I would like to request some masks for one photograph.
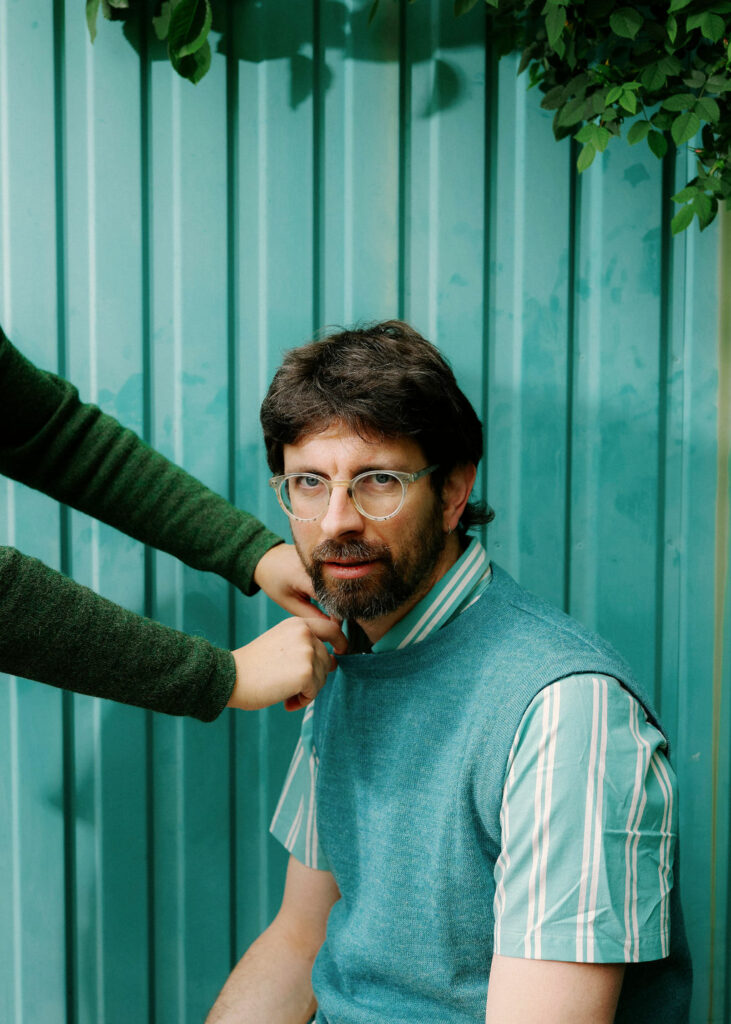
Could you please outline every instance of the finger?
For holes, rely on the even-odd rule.
[[[307,595],[303,593],[293,592],[287,603],[287,609],[290,613],[306,619],[310,617],[327,619],[328,617],[317,605],[313,603]]]
[[[284,702],[285,711],[296,711],[301,709],[311,702],[311,700],[302,694],[299,694],[288,697]]]
[[[330,643],[338,654],[344,654],[347,650],[348,641],[342,630],[340,622],[337,619],[321,617],[323,618],[309,618],[305,620],[308,627],[315,636],[324,643]]]

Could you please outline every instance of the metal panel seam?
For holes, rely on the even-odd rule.
[[[731,278],[731,213],[724,208],[719,214],[720,224],[718,364],[717,475],[715,530],[713,682],[712,693],[713,717],[711,758],[711,893],[709,999],[709,1022],[713,1021],[716,925],[716,876],[718,868],[718,822],[720,737],[723,678],[724,623],[729,545],[729,522],[731,515],[731,504],[729,500],[729,459],[731,455],[731,290],[723,284]]]

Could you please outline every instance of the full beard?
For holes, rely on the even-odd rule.
[[[437,509],[433,518],[404,544],[404,555],[395,560],[389,546],[372,544],[359,540],[341,542],[325,541],[312,551],[311,561],[307,561],[299,548],[300,557],[312,581],[318,603],[331,615],[339,619],[370,621],[393,613],[422,589],[427,592],[431,575],[445,546],[446,538],[441,526],[441,511]],[[368,576],[350,579],[326,578],[322,563],[335,559],[344,559],[358,561],[376,561],[380,564]]]

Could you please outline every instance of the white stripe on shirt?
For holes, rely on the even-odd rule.
[[[300,737],[297,744],[283,788],[270,825],[270,829],[274,827],[277,821],[292,783],[296,776],[298,768],[304,754],[304,749],[301,737]]]
[[[289,833],[287,836],[285,845],[289,848],[295,844],[302,823],[304,804],[304,796],[301,796],[298,806],[297,812]]]
[[[637,915],[637,890],[638,882],[637,853],[640,837],[639,829],[646,802],[645,780],[650,746],[639,731],[639,705],[635,702],[630,702],[630,730],[637,744],[637,755],[635,773],[635,782],[632,801],[626,827],[627,837],[625,848],[626,875],[625,888],[625,962],[639,962],[639,927]]]
[[[481,545],[474,545],[473,549],[445,588],[439,595],[439,600],[431,604],[398,645],[399,650],[412,643],[421,640],[433,630],[436,624],[432,620],[449,610],[487,560],[486,552]]]
[[[589,962],[594,962],[594,923],[596,918],[597,896],[601,867],[604,783],[605,779],[607,739],[607,680],[593,678],[593,685],[599,686],[601,702],[601,736],[598,763],[594,818],[594,850],[592,860],[592,880],[590,893],[589,916],[587,935],[587,958]]]
[[[591,848],[591,836],[593,820],[593,811],[600,708],[598,688],[593,680],[592,729],[591,733],[589,766],[587,778],[585,801],[583,850],[579,899],[577,915],[576,950],[576,962],[585,962],[584,941],[587,922],[587,891],[589,884]]]
[[[661,932],[663,955],[669,955],[669,901],[671,866],[671,827],[673,809],[672,800],[672,788],[665,764],[655,751],[651,760],[651,766],[661,788],[665,803],[662,824],[662,836],[658,869],[660,887],[661,907]]]

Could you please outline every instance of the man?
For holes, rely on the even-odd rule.
[[[465,531],[491,514],[468,502],[482,450],[482,425],[438,351],[404,323],[387,322],[365,330],[347,331],[288,353],[261,408],[273,486],[290,518],[294,540],[321,604],[333,615],[349,620],[350,647],[331,682],[305,713],[301,736],[271,827],[291,853],[281,911],[236,967],[209,1016],[210,1020],[304,1024],[315,1011],[318,1024],[465,1024],[486,1019],[490,1024],[687,1021],[690,973],[674,871],[677,811],[675,780],[656,718],[625,662],[602,639],[518,586]]]

